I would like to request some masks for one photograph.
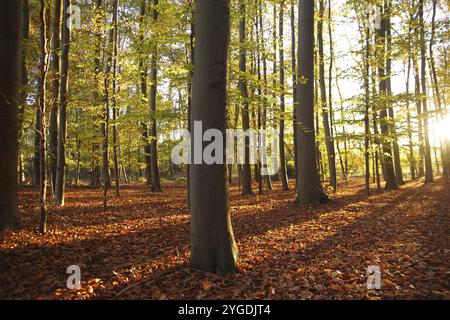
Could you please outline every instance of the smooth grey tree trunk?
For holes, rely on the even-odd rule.
[[[150,111],[151,115],[150,120],[150,127],[151,145],[150,149],[151,153],[151,190],[157,192],[162,191],[160,183],[159,169],[158,165],[157,144],[158,144],[157,137],[156,109],[157,101],[157,56],[158,52],[157,47],[157,43],[153,43],[150,70],[150,76],[151,80],[150,89]],[[152,9],[152,20],[155,24],[158,20],[158,0],[153,0]]]
[[[317,26],[318,49],[319,69],[320,95],[321,106],[324,130],[325,134],[325,142],[327,153],[327,157],[329,170],[330,180],[330,184],[335,192],[337,186],[336,167],[335,160],[334,139],[331,134],[330,123],[330,117],[327,108],[327,99],[325,83],[324,57],[323,42],[323,30],[324,8],[324,0],[320,0],[319,5],[319,16]]]
[[[40,0],[40,11],[39,15],[40,19],[40,60],[38,86],[38,102],[39,124],[40,124],[39,131],[40,142],[39,155],[39,160],[40,190],[39,194],[40,214],[40,226],[39,230],[44,235],[47,231],[47,213],[46,202],[47,186],[46,163],[46,102],[46,87],[45,87],[48,68],[47,36],[47,29],[46,20],[47,10],[45,0]]]
[[[322,203],[329,200],[322,188],[316,162],[316,150],[314,120],[314,0],[299,0],[298,51],[298,73],[297,94],[298,107],[296,115],[297,123],[297,145],[299,158],[297,192],[297,197],[296,201],[300,203]]]
[[[431,26],[431,36],[429,46],[429,60],[430,70],[434,92],[439,118],[441,121],[444,119],[445,113],[442,106],[442,101],[440,89],[438,83],[439,82],[436,70],[435,63],[433,47],[435,39],[435,35],[436,23],[435,24],[436,12],[437,0],[432,0],[433,6]],[[440,142],[441,146],[441,159],[443,170],[442,169],[443,174],[448,176],[449,170],[449,165],[448,160],[450,149],[450,142],[448,138],[442,138]]]
[[[432,164],[430,143],[429,139],[428,120],[427,94],[426,73],[426,60],[427,62],[426,53],[425,24],[423,14],[424,16],[423,10],[424,2],[423,0],[419,0],[419,7],[418,11],[420,31],[419,36],[421,59],[421,79],[422,99],[423,121],[424,148],[425,166],[425,183],[433,182],[433,171]]]
[[[255,32],[256,36],[257,56],[257,77],[258,81],[257,90],[258,98],[257,117],[258,139],[258,148],[261,148],[262,146],[260,143],[260,131],[262,128],[262,110],[261,105],[263,102],[263,96],[261,80],[262,80],[261,73],[261,53],[262,47],[260,30],[259,26],[259,22],[260,7],[258,3],[257,17],[256,15],[255,20]],[[262,167],[261,159],[258,156],[257,170],[256,174],[258,178],[258,193],[261,194],[263,193],[263,189],[262,180],[263,178],[261,173]]]
[[[247,82],[245,72],[246,74],[246,55],[247,53],[245,48],[246,44],[246,37],[245,0],[240,0],[239,40],[240,44],[239,69],[240,73],[239,78],[239,87],[243,102],[242,113],[242,125],[244,132],[250,128],[249,111],[249,101]],[[253,195],[251,183],[251,172],[249,138],[245,136],[244,157],[244,163],[242,166],[242,195]]]
[[[229,211],[228,188],[226,176],[226,164],[192,164],[190,169],[191,241],[191,264],[192,268],[208,272],[235,272],[237,267],[237,250],[232,229]],[[230,23],[229,0],[197,0],[196,5],[196,39],[191,122],[192,128],[194,121],[202,121],[203,129],[215,128],[221,131],[225,145],[227,86],[227,67],[229,51],[230,31]],[[197,133],[193,132],[193,142]]]
[[[267,61],[266,56],[267,55],[263,54],[262,59],[263,68],[264,90],[263,108],[262,115],[262,128],[265,129],[267,128],[267,109],[268,103],[267,99],[268,91],[267,66]],[[259,28],[262,36],[263,34],[264,36],[263,14],[262,8],[263,4],[260,0],[258,4],[259,14]],[[271,177],[270,175],[265,175],[265,179],[268,190],[272,190],[273,187]],[[265,50],[264,41],[262,41],[262,48],[264,52]],[[263,156],[266,157],[266,153],[263,153]],[[266,145],[266,141],[264,141],[263,145]],[[266,159],[263,160],[267,163]]]
[[[394,160],[394,165],[395,173],[398,185],[404,184],[403,174],[400,157],[400,153],[397,134],[395,117],[394,110],[392,103],[391,75],[392,55],[392,46],[391,23],[391,2],[386,0],[386,81],[388,101],[388,112],[390,120],[389,123],[389,131],[392,137],[393,152]]]
[[[285,79],[284,70],[284,44],[283,40],[284,36],[284,30],[283,26],[284,22],[284,4],[285,6],[284,0],[280,2],[279,21],[279,48],[280,70],[279,74],[280,78],[279,80],[280,90],[280,102],[279,143],[280,162],[282,187],[283,191],[289,190],[288,178],[287,173],[285,154],[285,145],[284,141],[285,123],[285,84],[284,77]]]
[[[0,230],[15,227],[19,221],[17,188],[18,188],[17,168],[18,154],[18,115],[19,71],[21,20],[22,1],[14,0],[4,0],[0,2],[0,37],[1,41],[0,50],[0,93],[0,141],[2,148],[2,153],[0,159]]]
[[[420,85],[421,87],[418,60],[418,55],[415,47],[413,50],[412,62],[413,60],[414,81],[415,85],[414,89],[416,110],[417,114],[418,122],[417,130],[419,151],[418,160],[418,168],[417,177],[419,178],[423,177],[425,173],[424,164],[424,152],[423,133],[422,110],[421,92]]]
[[[110,76],[112,60],[112,53],[113,31],[111,28],[109,32],[108,40],[105,52],[106,58],[104,77],[103,99],[102,120],[101,131],[103,140],[102,143],[103,176],[103,205],[105,213],[107,209],[107,195],[108,191],[111,186],[110,170],[109,165],[109,134],[110,112],[109,101],[110,103],[109,92]],[[99,7],[102,8],[101,4]]]
[[[386,68],[385,67],[386,61],[385,57],[386,45],[386,19],[382,18],[381,27],[378,31],[377,36],[377,41],[378,47],[377,56],[379,60],[378,65],[379,87],[379,94],[382,99],[380,110],[380,129],[382,136],[383,162],[384,174],[386,183],[385,185],[385,189],[390,190],[399,188],[398,187],[397,181],[394,169],[391,142],[389,138],[389,121],[387,111],[388,105],[386,101],[387,95]],[[383,12],[380,7],[380,12]]]
[[[292,82],[293,90],[292,88],[293,102],[293,131],[294,162],[295,182],[295,186],[297,186],[297,182],[298,180],[297,175],[298,169],[297,171],[298,165],[298,152],[296,134],[297,129],[296,120],[297,99],[296,91],[297,83],[297,77],[296,54],[296,48],[295,17],[295,8],[294,1],[292,1],[291,6],[290,26],[291,28],[291,51],[292,73]]]
[[[59,94],[60,86],[59,82],[60,74],[60,67],[61,33],[60,35],[62,0],[54,0],[54,9],[52,27],[52,36],[50,60],[50,74],[52,78],[51,83],[52,98],[49,122],[49,140],[48,161],[53,195],[56,194],[57,148],[58,150],[58,123],[59,101]]]
[[[365,130],[364,141],[364,148],[365,170],[365,190],[366,194],[370,194],[370,159],[369,155],[370,131],[369,112],[370,106],[370,91],[369,84],[370,44],[370,31],[368,26],[365,26],[364,29],[365,41],[364,64],[364,126]],[[365,18],[368,22],[369,14],[367,13]]]
[[[63,23],[61,27],[61,44],[62,48],[61,55],[61,74],[59,100],[59,122],[57,146],[57,160],[55,194],[57,203],[62,206],[64,205],[65,182],[66,160],[67,125],[68,82],[69,70],[69,60],[70,38],[70,30],[67,24],[70,17],[70,12],[67,13],[69,6],[71,5],[70,0],[63,0]]]
[[[416,180],[416,162],[414,152],[414,144],[412,136],[413,132],[411,121],[410,103],[409,96],[410,79],[411,67],[411,59],[412,61],[411,52],[412,48],[411,46],[412,28],[414,20],[413,12],[410,13],[409,21],[410,25],[408,29],[408,43],[407,41],[408,49],[408,57],[406,75],[406,94],[407,98],[406,102],[407,122],[407,127],[409,147],[409,154],[410,174],[411,180]]]
[[[118,113],[117,100],[116,96],[118,91],[117,86],[117,70],[118,48],[118,0],[113,0],[113,46],[112,69],[112,115],[113,151],[114,174],[115,182],[115,193],[116,197],[120,195],[120,175],[119,171],[118,150],[118,141],[117,116]]]
[[[147,76],[148,70],[147,63],[147,59],[145,59],[144,48],[144,31],[147,12],[146,0],[141,0],[140,3],[139,31],[138,54],[138,64],[140,76],[140,86],[141,100],[143,104],[147,102]],[[151,176],[150,143],[148,137],[149,134],[147,121],[143,121],[141,125],[142,125],[142,138],[144,145],[144,151],[145,173],[146,182],[149,186],[151,183]]]

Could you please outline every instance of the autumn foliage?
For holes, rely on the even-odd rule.
[[[24,187],[20,193],[20,210],[23,216],[23,224],[21,228],[3,233],[0,246],[0,298],[5,299],[269,299],[395,299],[427,298],[450,299],[450,290],[448,285],[449,263],[448,237],[450,224],[449,213],[450,190],[444,181],[423,185],[421,181],[407,183],[398,190],[365,195],[362,179],[342,183],[332,202],[319,206],[294,204],[294,191],[281,192],[281,183],[274,183],[274,189],[262,195],[242,196],[237,186],[231,187],[231,211],[234,231],[239,251],[239,270],[237,274],[216,275],[189,269],[190,247],[190,229],[185,187],[172,183],[163,183],[164,193],[152,193],[146,186],[137,184],[123,187],[121,197],[112,197],[107,213],[103,211],[101,190],[87,187],[68,187],[65,207],[51,207],[47,235],[38,234],[38,193],[36,188]],[[78,290],[66,289],[67,267],[74,264],[81,267],[82,287]],[[382,290],[368,290],[366,268],[370,265],[378,265],[382,273]]]

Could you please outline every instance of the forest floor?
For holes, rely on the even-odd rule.
[[[146,185],[123,186],[117,199],[111,189],[108,212],[102,212],[102,190],[86,187],[68,187],[65,207],[50,206],[49,233],[43,236],[38,233],[38,194],[35,188],[23,187],[20,192],[20,208],[23,213],[23,224],[21,228],[3,233],[0,240],[0,298],[5,299],[357,299],[450,299],[450,186],[442,181],[424,185],[423,181],[409,182],[396,191],[386,192],[373,191],[371,196],[364,195],[362,179],[340,184],[338,193],[332,195],[332,203],[316,206],[299,206],[294,203],[295,191],[282,192],[280,185],[276,183],[274,189],[263,194],[247,197],[240,196],[237,186],[231,188],[231,211],[233,228],[239,251],[239,272],[235,274],[215,275],[189,269],[189,257],[190,229],[185,186],[169,183],[163,184],[163,193],[151,193]],[[66,289],[68,265],[78,265],[81,269],[82,287],[78,290]],[[381,290],[367,290],[367,266],[377,265],[381,271]]]

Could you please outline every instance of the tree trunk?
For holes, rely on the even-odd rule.
[[[80,177],[80,170],[81,166],[80,162],[81,158],[81,147],[80,130],[79,126],[77,126],[76,133],[76,162],[75,181],[75,187],[77,187],[79,183]],[[79,123],[80,116],[81,110],[77,110],[76,113],[76,123]]]
[[[194,17],[195,19],[194,5],[190,9],[190,28],[189,43],[190,59],[189,64],[190,62],[191,67],[189,71],[189,79],[187,87],[188,91],[187,108],[187,115],[188,131],[191,132],[190,121],[191,116],[192,104],[192,84],[193,78],[194,56],[194,50],[195,28],[195,24]],[[190,165],[188,162],[187,167],[187,198],[188,206],[190,209],[190,185],[189,181],[190,177]],[[229,181],[231,184],[232,172],[232,165],[230,165],[229,176]]]
[[[40,121],[40,115],[38,103],[36,103],[35,121],[34,128],[34,138],[33,153],[32,176],[32,185],[36,187],[40,185],[40,130],[41,126]]]
[[[415,99],[416,109],[418,121],[418,141],[419,149],[418,166],[418,170],[417,177],[420,178],[424,176],[425,169],[424,168],[424,154],[423,133],[422,110],[422,105],[420,87],[420,80],[418,63],[418,59],[417,55],[416,48],[413,49],[413,54],[412,58],[413,62],[414,80],[415,86]]]
[[[264,89],[264,93],[262,117],[262,125],[263,129],[267,129],[267,109],[268,103],[267,98],[268,90],[267,67],[267,58],[266,58],[264,42],[262,40],[263,58],[262,56],[263,69]],[[259,1],[258,8],[259,6],[259,28],[262,36],[264,34],[263,21],[262,1]],[[265,179],[268,190],[272,190],[272,184],[271,177],[269,174],[265,174]],[[263,152],[263,158],[264,156],[263,162],[267,164],[267,152]],[[266,141],[264,140],[262,145],[267,145]]]
[[[140,0],[140,9],[139,32],[139,42],[138,46],[139,61],[138,61],[140,76],[140,84],[141,100],[143,104],[147,103],[147,73],[148,69],[144,53],[144,23],[146,15],[146,0]],[[142,139],[144,143],[145,174],[146,183],[150,185],[151,183],[151,175],[150,144],[148,134],[148,126],[146,121],[142,121]]]
[[[393,152],[394,158],[394,163],[395,173],[398,185],[404,184],[403,175],[401,165],[400,154],[396,129],[394,110],[392,104],[391,76],[391,53],[392,49],[391,26],[390,18],[391,12],[391,4],[390,0],[386,1],[386,83],[388,111],[390,120],[388,124],[389,124],[389,131],[392,137]]]
[[[119,182],[120,178],[119,171],[118,154],[117,147],[118,143],[117,116],[117,101],[116,97],[117,93],[117,81],[116,76],[117,72],[118,46],[118,22],[117,24],[118,16],[118,0],[113,0],[113,43],[112,78],[112,113],[113,127],[112,125],[113,133],[113,161],[114,165],[115,187],[115,196],[120,196],[120,184]]]
[[[18,160],[18,119],[19,71],[20,49],[21,17],[22,1],[14,0],[4,0],[0,2],[0,38],[2,42],[0,48],[0,93],[0,142],[2,146],[2,154],[0,158],[0,230],[16,227],[19,221],[17,188],[18,188],[17,168]]]
[[[415,159],[413,147],[412,131],[411,122],[411,115],[409,105],[409,87],[411,63],[411,59],[412,58],[408,57],[407,67],[406,84],[406,94],[407,98],[406,102],[407,122],[408,141],[409,143],[409,154],[410,172],[411,180],[416,180],[415,163]]]
[[[48,158],[52,190],[53,194],[56,194],[57,157],[58,141],[58,127],[59,97],[60,59],[61,41],[60,37],[61,15],[61,6],[62,0],[54,0],[54,13],[52,25],[52,36],[50,62],[50,69],[52,80],[51,86],[52,94],[51,108],[50,112],[49,127],[49,143]]]
[[[297,184],[298,176],[297,178],[298,159],[296,133],[297,129],[296,120],[297,97],[296,93],[297,81],[296,54],[295,25],[295,8],[294,1],[292,1],[291,6],[291,15],[290,19],[291,29],[291,52],[292,74],[292,82],[293,90],[292,88],[293,102],[293,137],[294,159],[295,185],[295,189],[297,189]]]
[[[414,152],[414,144],[412,136],[411,115],[409,106],[410,102],[409,98],[409,94],[411,63],[411,44],[412,28],[414,20],[412,11],[410,14],[410,25],[408,29],[408,56],[406,76],[406,94],[407,98],[406,102],[407,122],[407,127],[409,147],[409,154],[410,172],[411,180],[416,180],[416,169],[415,171],[416,164]]]
[[[328,197],[322,189],[316,163],[316,151],[314,121],[314,0],[299,0],[299,13],[298,58],[298,71],[299,79],[303,79],[297,85],[297,100],[299,106],[297,110],[296,117],[298,121],[297,128],[297,142],[299,158],[297,193],[297,202],[302,203],[312,203],[317,202],[322,203],[328,201]]]
[[[283,27],[284,19],[284,0],[280,2],[279,21],[279,48],[280,70],[279,74],[280,78],[279,80],[280,90],[280,111],[279,144],[280,162],[281,172],[282,190],[289,190],[287,171],[286,167],[285,150],[284,136],[285,126],[285,99],[284,76],[284,60],[283,35],[284,31]]]
[[[105,213],[107,209],[107,194],[109,189],[111,185],[109,163],[109,121],[110,117],[109,98],[109,84],[112,59],[111,46],[113,39],[113,30],[111,29],[109,33],[109,37],[108,41],[105,55],[107,56],[106,61],[104,76],[103,108],[103,112],[102,116],[103,120],[101,127],[102,139],[103,137],[102,146],[103,170],[103,206]]]
[[[55,192],[56,200],[59,205],[64,205],[65,180],[66,158],[67,122],[66,118],[67,116],[67,106],[68,100],[67,93],[69,66],[70,31],[70,30],[67,24],[70,18],[70,11],[68,14],[67,12],[70,6],[70,0],[63,0],[63,6],[64,18],[63,20],[61,42],[62,46],[61,59],[61,78],[59,98],[59,121],[57,151],[57,164]]]
[[[378,50],[377,55],[379,60],[378,64],[379,86],[379,96],[381,97],[380,124],[380,128],[383,139],[382,143],[383,155],[383,164],[385,181],[386,181],[385,189],[390,190],[398,188],[396,177],[395,175],[392,155],[391,144],[389,140],[389,128],[387,110],[388,105],[386,101],[387,95],[386,70],[385,67],[386,59],[386,19],[382,19],[381,27],[378,31],[377,38]]]
[[[19,181],[19,184],[25,181],[25,176],[23,168],[23,154],[20,148],[20,142],[22,138],[23,130],[24,117],[25,109],[27,105],[27,99],[29,90],[28,87],[28,80],[29,82],[27,63],[27,50],[29,38],[30,26],[30,13],[29,4],[28,0],[23,0],[22,3],[21,38],[21,42],[20,49],[21,47],[20,58],[20,83],[19,98],[20,104],[18,108],[18,136],[17,140],[19,141],[19,149],[18,153],[19,159],[19,173],[18,177]]]
[[[434,89],[434,93],[437,103],[438,117],[442,122],[444,119],[444,111],[442,107],[441,95],[438,83],[439,83],[436,70],[433,49],[435,33],[435,20],[436,12],[437,0],[433,0],[433,9],[431,27],[431,37],[429,45],[429,50],[430,70],[432,82]],[[450,149],[450,143],[449,139],[442,138],[440,142],[441,144],[441,161],[443,170],[442,171],[444,175],[449,171],[447,160]]]
[[[324,1],[320,0],[319,5],[319,16],[317,24],[318,53],[319,65],[320,98],[323,121],[324,130],[325,134],[325,144],[326,146],[328,163],[330,179],[330,184],[335,192],[337,186],[334,143],[330,128],[329,119],[329,115],[327,109],[327,103],[325,81],[324,59],[323,44],[323,36],[322,32],[323,30],[324,8]]]
[[[96,110],[102,110],[101,116],[97,111],[93,118],[93,132],[92,137],[93,141],[92,148],[91,171],[91,186],[100,186],[100,175],[101,177],[100,168],[100,144],[98,141],[98,131],[103,137],[103,126],[97,124],[99,121],[104,122],[102,103],[100,97],[101,95],[99,91],[100,86],[101,66],[101,59],[102,36],[101,29],[103,10],[103,4],[102,0],[96,0],[95,7],[96,20],[95,23],[95,38],[96,44],[94,60],[94,79],[95,87],[93,97],[93,103]]]
[[[334,168],[334,176],[336,188],[337,188],[337,180],[336,157],[335,146],[334,119],[334,115],[332,95],[332,72],[334,60],[334,49],[333,44],[332,29],[331,24],[332,26],[331,9],[331,0],[328,0],[328,25],[329,43],[330,61],[329,65],[328,82],[328,95],[329,113],[330,117],[329,119],[330,123],[329,126],[330,128],[331,144],[333,160],[332,164]]]
[[[364,87],[365,91],[364,100],[364,126],[365,130],[364,141],[364,147],[365,169],[365,190],[366,194],[370,194],[370,169],[369,146],[370,137],[369,114],[370,95],[369,83],[370,43],[370,35],[369,26],[364,27],[365,41],[364,71]],[[365,18],[368,22],[369,14],[367,13]]]
[[[237,249],[234,239],[229,212],[228,189],[225,164],[192,164],[190,169],[191,199],[191,266],[196,269],[208,272],[235,272],[237,267]],[[230,29],[229,0],[204,1],[196,1],[196,46],[192,104],[191,127],[195,121],[202,121],[203,128],[217,128],[225,138],[226,121],[226,108],[227,66],[229,50]],[[193,141],[197,140],[193,131]],[[223,159],[225,162],[226,154]]]
[[[157,143],[158,145],[157,136],[156,109],[157,89],[157,56],[158,52],[157,47],[157,43],[153,43],[152,52],[150,71],[151,82],[150,89],[150,125],[151,147],[151,177],[152,181],[151,188],[152,191],[158,192],[162,191],[160,183],[157,150]],[[152,19],[153,23],[156,23],[158,19],[158,0],[153,0],[152,9]]]
[[[47,34],[46,16],[47,12],[45,0],[40,0],[40,60],[38,86],[38,100],[39,122],[40,125],[39,130],[40,144],[39,161],[40,165],[39,169],[40,181],[40,190],[39,194],[40,202],[40,226],[39,230],[43,234],[47,232],[47,216],[46,199],[47,187],[46,164],[46,107],[45,103],[46,99],[46,87],[45,87],[48,68]]]
[[[433,173],[432,164],[430,143],[429,139],[428,120],[427,98],[426,75],[426,49],[425,28],[425,24],[423,16],[423,0],[419,0],[419,6],[418,13],[419,17],[420,35],[420,41],[421,63],[421,79],[422,97],[423,119],[424,138],[425,160],[425,183],[433,182]]]
[[[244,132],[250,128],[249,111],[249,102],[247,82],[245,74],[246,72],[246,48],[245,50],[246,41],[245,37],[246,33],[245,4],[245,0],[240,0],[240,11],[239,30],[240,50],[239,69],[240,73],[239,78],[239,89],[243,99],[242,118],[242,124]],[[250,148],[249,136],[245,136],[244,157],[244,163],[242,166],[242,195],[249,195],[253,194],[252,190],[251,181]]]
[[[346,133],[344,124],[342,126],[342,134],[345,148],[344,157],[342,157],[342,153],[340,149],[340,145],[338,140],[336,144],[336,145],[339,157],[340,164],[343,178],[345,180],[347,180],[347,169],[346,163],[347,165],[346,144],[347,146],[346,137]],[[344,123],[345,119],[343,109],[343,100],[342,95],[340,89],[337,71],[336,69],[336,73],[335,82],[339,97],[340,104],[340,108],[341,120]],[[336,126],[334,121],[333,125]],[[335,132],[337,132],[337,129],[335,129]]]

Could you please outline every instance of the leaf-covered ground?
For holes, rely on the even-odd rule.
[[[341,184],[331,203],[318,206],[298,206],[293,203],[294,191],[282,192],[278,183],[274,190],[250,197],[241,197],[237,186],[231,189],[231,207],[232,221],[240,257],[238,274],[214,275],[188,269],[190,228],[185,189],[182,185],[164,184],[164,193],[151,193],[145,185],[124,186],[118,199],[111,192],[109,210],[104,214],[102,207],[102,190],[85,187],[69,188],[64,208],[52,207],[49,222],[49,233],[43,237],[37,231],[38,221],[37,190],[24,187],[20,193],[20,206],[23,213],[23,225],[21,229],[2,233],[0,241],[0,298],[15,299],[269,299],[392,299],[428,298],[450,299],[450,224],[450,186],[442,181],[425,185],[422,181],[409,183],[392,192],[375,192],[367,198],[360,180]],[[78,290],[66,289],[66,270],[69,265],[81,266],[82,288]],[[372,264],[381,268],[382,284],[381,290],[368,290],[366,269]]]

